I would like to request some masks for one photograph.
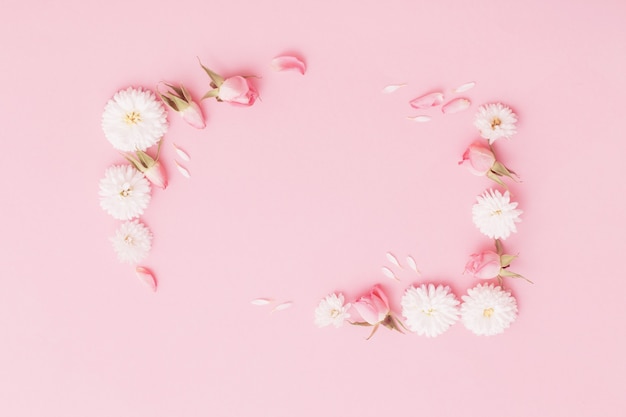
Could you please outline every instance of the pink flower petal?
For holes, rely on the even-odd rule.
[[[304,62],[300,59],[294,56],[285,55],[277,57],[272,60],[272,66],[275,71],[294,70],[300,72],[303,76],[306,71],[306,66]]]
[[[151,271],[146,268],[138,266],[135,272],[140,281],[146,285],[154,291],[156,291],[157,287],[157,282],[154,276]]]
[[[471,104],[470,100],[466,98],[457,98],[452,100],[445,104],[442,108],[442,112],[445,114],[452,114],[460,112],[465,110],[469,108]]]
[[[192,101],[185,109],[180,111],[183,120],[193,127],[199,129],[203,129],[207,126],[201,110],[198,104]]]
[[[438,106],[442,104],[444,99],[444,96],[442,92],[434,92],[419,97],[410,101],[409,104],[413,107],[417,109],[421,109],[433,107]]]

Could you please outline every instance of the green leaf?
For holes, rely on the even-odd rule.
[[[181,88],[182,96],[187,103],[191,103],[193,100],[188,90],[181,84]]]
[[[376,324],[373,329],[369,336],[368,336],[366,340],[368,340],[375,334],[379,327],[379,324]]]
[[[514,180],[515,181],[517,181],[517,176],[514,171],[510,170],[504,165],[496,160],[491,169],[498,175],[502,176],[506,176]]]
[[[120,152],[126,160],[130,162],[136,169],[142,172],[143,172],[144,168],[141,164],[141,162],[129,154]]]
[[[502,267],[506,267],[510,265],[513,260],[518,256],[514,255],[507,255],[505,254],[500,256],[500,262]]]
[[[201,66],[216,85],[218,87],[222,85],[224,81],[223,77],[216,73],[211,70],[203,65],[199,59],[199,62]]]
[[[349,322],[350,324],[358,326],[373,326],[370,323],[366,322]]]
[[[143,152],[144,151],[137,150],[136,153],[139,159],[142,163],[147,169],[151,168],[155,163],[154,159],[150,157],[147,153]]]

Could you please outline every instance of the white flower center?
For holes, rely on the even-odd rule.
[[[488,318],[492,316],[494,312],[494,308],[490,308],[492,307],[484,309],[483,314],[483,316]]]
[[[119,194],[122,197],[127,197],[131,195],[132,195],[133,188],[128,183],[124,183],[126,184],[123,184],[122,188]]]
[[[140,113],[133,110],[125,115],[124,120],[128,125],[133,125],[138,123],[142,121]]]
[[[491,127],[493,131],[494,129],[495,131],[496,127],[500,126],[502,122],[498,117],[494,117],[491,122]]]

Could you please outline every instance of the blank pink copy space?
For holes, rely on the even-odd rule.
[[[0,71],[3,81],[0,115],[1,136],[0,367],[0,416],[26,416],[340,416],[418,415],[542,416],[622,416],[624,405],[624,249],[625,211],[622,160],[626,152],[622,122],[626,66],[626,5],[619,1],[518,3],[483,1],[471,6],[449,1],[244,2],[123,2],[115,0],[96,5],[66,0],[45,5],[5,0],[2,6]],[[535,282],[508,282],[519,303],[519,319],[502,336],[476,337],[459,324],[435,340],[381,330],[366,342],[367,328],[317,329],[312,314],[321,297],[338,290],[353,300],[381,282],[397,312],[404,288],[422,282],[448,283],[459,297],[477,281],[461,274],[468,255],[491,244],[471,223],[471,204],[490,183],[456,165],[466,146],[478,136],[471,122],[479,104],[495,101],[507,103],[519,114],[518,135],[494,145],[502,160],[521,175],[523,182],[510,186],[524,213],[518,233],[505,242],[507,249],[520,255],[515,269]],[[156,236],[146,264],[156,272],[160,287],[155,295],[136,280],[132,267],[118,263],[108,240],[119,224],[98,207],[98,182],[109,165],[124,162],[105,139],[99,123],[105,102],[119,89],[132,85],[153,88],[160,81],[183,82],[198,99],[209,85],[195,58],[225,75],[253,74],[262,99],[249,109],[204,101],[208,126],[199,132],[171,113],[162,156],[171,181],[167,191],[156,190],[143,219]],[[467,112],[446,116],[434,109],[431,122],[420,124],[405,119],[418,114],[407,102],[425,92],[450,89],[472,80],[477,86],[466,94],[474,103]],[[386,252],[415,256],[422,277],[400,270],[398,283],[382,275]],[[307,75],[271,71],[272,57],[294,52],[308,63]],[[249,301],[260,296],[294,303],[290,309],[270,314],[270,308],[252,306]],[[190,180],[178,174],[172,142],[188,151]],[[407,83],[392,95],[380,93],[387,84]]]

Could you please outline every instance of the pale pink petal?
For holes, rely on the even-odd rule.
[[[353,307],[357,310],[358,314],[368,323],[374,325],[380,321],[379,314],[377,310],[374,306],[369,298],[362,298],[353,304]]]
[[[173,146],[178,156],[185,161],[190,161],[190,156],[181,148],[178,145],[174,144],[173,145]]]
[[[395,255],[390,252],[386,252],[386,257],[389,261],[390,262],[396,266],[401,267],[398,260]]]
[[[465,110],[469,108],[471,104],[470,100],[466,98],[457,98],[452,100],[445,104],[442,108],[442,112],[445,114],[452,114],[460,112]]]
[[[251,301],[251,304],[258,306],[260,306],[267,305],[271,303],[271,300],[266,298],[259,298]]]
[[[191,176],[188,170],[177,162],[176,160],[174,161],[177,168],[182,175],[187,178],[190,178]]]
[[[137,266],[135,272],[140,281],[146,285],[154,291],[156,291],[157,287],[157,282],[154,276],[151,271],[146,268]]]
[[[223,101],[230,102],[236,102],[242,104],[247,104],[246,94],[249,90],[249,86],[247,81],[244,77],[240,76],[234,76],[225,80],[219,88],[218,98]]]
[[[413,107],[417,109],[421,109],[433,107],[438,106],[442,104],[444,99],[444,96],[442,92],[434,92],[419,97],[410,101],[409,104]]]
[[[180,111],[181,116],[187,123],[193,127],[198,129],[202,129],[206,127],[206,123],[200,108],[196,102],[192,102],[185,109]]]
[[[407,119],[412,121],[421,123],[430,121],[431,119],[431,117],[427,115],[416,115],[418,116],[407,117]]]
[[[386,94],[390,94],[407,85],[408,84],[402,83],[404,84],[396,84],[388,85],[383,88],[382,93]]]
[[[406,261],[410,268],[419,275],[421,274],[417,267],[416,263],[413,257],[411,256],[407,256]]]
[[[163,166],[160,161],[156,161],[154,165],[147,169],[143,171],[145,177],[154,185],[162,189],[166,189],[168,182],[166,174]]]
[[[286,310],[284,309],[290,308],[293,303],[294,302],[288,301],[280,304],[276,305],[272,311],[272,312],[277,311]]]
[[[455,93],[459,93],[467,91],[473,88],[476,84],[475,82],[467,82],[469,83],[465,83],[457,87],[452,91]]]
[[[275,71],[294,70],[300,72],[303,76],[306,71],[306,66],[304,62],[300,59],[294,56],[285,55],[277,57],[272,60],[272,66]]]
[[[383,274],[384,275],[388,278],[396,280],[400,281],[399,280],[393,271],[387,267],[382,267],[381,270]]]

